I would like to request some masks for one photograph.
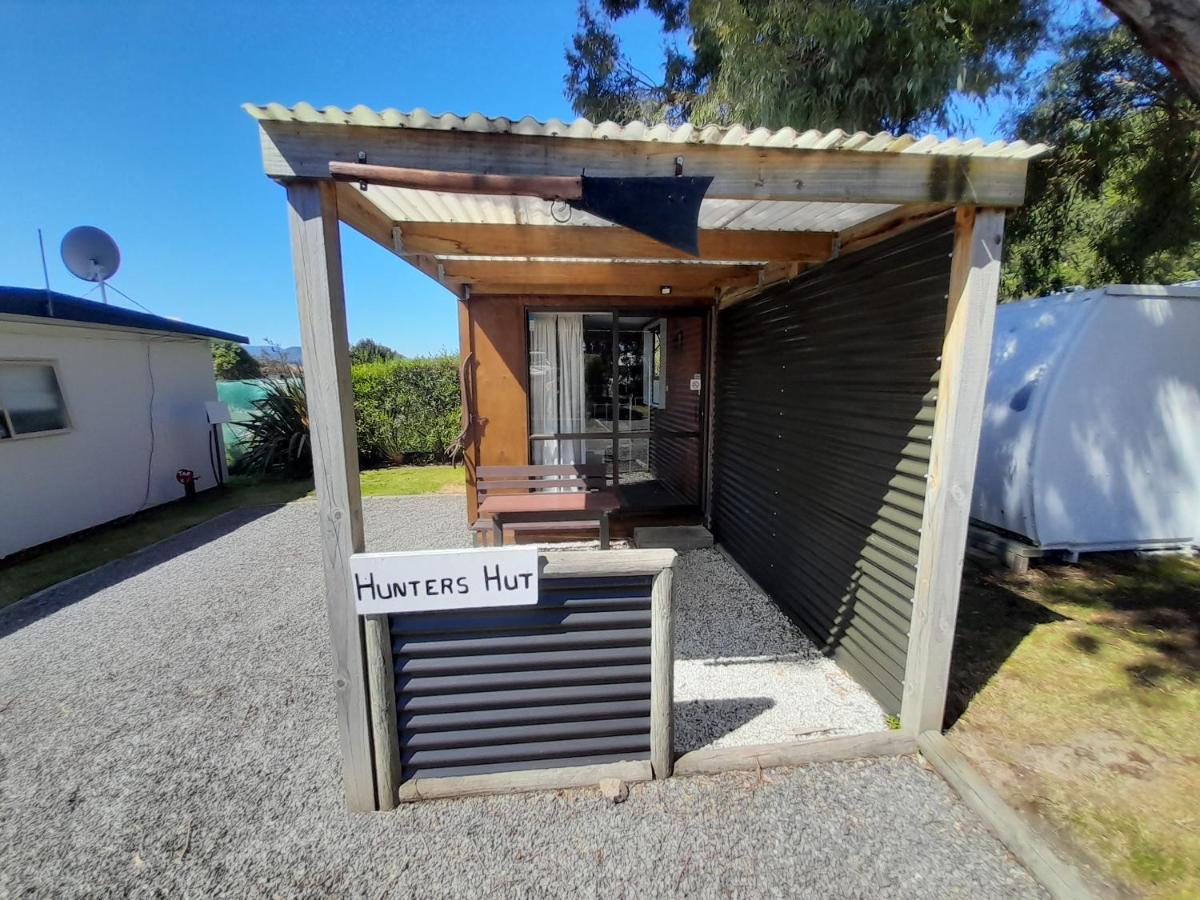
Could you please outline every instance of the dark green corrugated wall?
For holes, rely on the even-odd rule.
[[[868,249],[834,261],[719,313],[712,520],[717,540],[786,612],[892,713],[900,707],[948,285],[954,217],[946,216]]]

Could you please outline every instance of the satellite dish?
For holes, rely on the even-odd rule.
[[[71,273],[83,280],[100,283],[102,298],[107,302],[104,284],[118,269],[120,262],[120,254],[116,243],[107,233],[93,226],[79,226],[70,230],[63,238],[60,250],[63,262]]]

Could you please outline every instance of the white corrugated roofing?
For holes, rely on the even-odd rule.
[[[545,225],[564,224],[555,220],[549,202],[530,197],[457,194],[379,186],[373,186],[366,197],[394,222],[421,221],[517,225]],[[764,201],[721,199],[705,199],[700,207],[699,228],[707,229],[782,231],[838,231],[896,208],[886,204],[789,201]],[[569,225],[611,227],[611,223],[577,210],[569,210]]]
[[[435,115],[419,107],[408,113],[391,108],[379,111],[360,105],[347,110],[331,105],[319,110],[306,102],[290,107],[275,103],[260,105],[247,103],[242,107],[255,119],[263,121],[513,134],[546,137],[723,145],[790,149],[929,154],[1028,159],[1044,154],[1049,148],[1044,143],[1031,145],[1023,141],[985,143],[979,139],[963,140],[901,134],[831,131],[755,128],[740,126],[650,124],[637,121],[622,125],[610,121],[594,124],[582,117],[566,124],[556,118],[543,122],[527,116],[518,119],[487,117],[475,111],[464,116],[448,113]]]

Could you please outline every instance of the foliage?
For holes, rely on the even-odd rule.
[[[311,472],[312,465],[307,406],[304,383],[293,369],[268,382],[264,396],[254,401],[255,413],[251,418],[239,424],[243,436],[241,442],[242,452],[235,465],[240,473],[255,473],[278,472],[294,477],[306,475]]]
[[[352,364],[382,362],[397,358],[401,355],[396,351],[369,338],[363,338],[350,347],[350,357]]]
[[[1071,840],[1111,879],[1123,881],[1131,897],[1200,897],[1200,833],[1195,826],[1195,799],[1200,788],[1200,608],[1200,562],[1178,557],[1138,558],[1132,554],[1094,554],[1071,566],[1044,562],[1022,575],[977,572],[969,563],[965,576],[954,647],[948,707],[961,715],[948,736],[1015,808],[1030,809],[1058,835]]]
[[[362,497],[385,496],[401,496],[438,493],[443,494],[465,492],[464,470],[448,465],[422,465],[385,468],[362,471],[360,478]]]
[[[1079,31],[1064,42],[1060,59],[1049,70],[1029,107],[1015,122],[1014,130],[1027,140],[1047,141],[1057,150],[1030,168],[1029,203],[1010,223],[1003,291],[1009,297],[1043,294],[1072,285],[1094,286],[1106,283],[1170,282],[1200,277],[1200,107],[1190,100],[1183,86],[1142,50],[1124,26],[1108,24]]]
[[[459,431],[460,402],[457,361],[449,355],[409,359],[398,359],[352,366],[356,426],[360,456],[366,464],[397,463],[407,460],[438,460],[446,458],[447,449]]]
[[[894,130],[957,124],[951,105],[955,92],[979,100],[1005,88],[1044,39],[1050,0],[809,0],[601,0],[598,9],[585,0],[580,4],[578,29],[567,52],[566,93],[577,113],[596,119],[739,123],[754,126]],[[614,22],[644,6],[661,20],[665,38],[663,77],[658,80],[637,69],[622,52]]]
[[[211,345],[214,372],[218,380],[227,381],[250,379],[261,377],[261,371],[258,361],[240,344],[229,341],[213,341]]]

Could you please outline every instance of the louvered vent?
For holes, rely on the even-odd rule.
[[[403,779],[467,775],[650,759],[651,576],[542,579],[538,605],[396,615],[390,617]]]

